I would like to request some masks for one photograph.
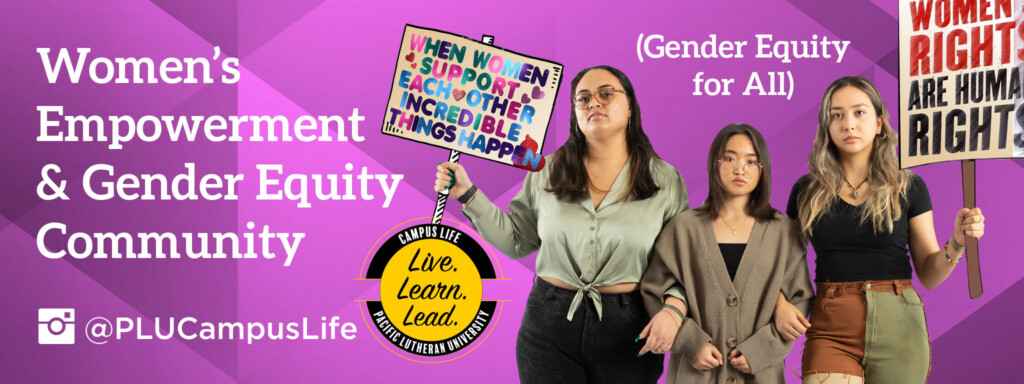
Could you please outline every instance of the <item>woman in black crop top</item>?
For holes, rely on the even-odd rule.
[[[888,123],[890,116],[874,85],[864,78],[853,76],[838,79],[827,88],[820,107],[818,127],[808,165],[811,171],[797,182],[790,195],[786,214],[800,222],[802,236],[813,245],[817,257],[815,269],[816,296],[813,303],[803,358],[803,383],[853,382],[884,383],[924,383],[929,370],[930,354],[923,306],[910,281],[912,271],[916,271],[921,284],[930,290],[946,279],[962,256],[966,237],[980,238],[984,232],[984,218],[979,208],[961,210],[955,214],[953,237],[943,246],[937,242],[927,186],[919,176],[898,168],[895,150],[898,138]],[[780,333],[798,338],[806,322],[796,316],[783,300],[779,300],[776,315]]]

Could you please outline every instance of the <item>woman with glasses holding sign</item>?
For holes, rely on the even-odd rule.
[[[668,383],[784,383],[784,360],[792,346],[776,329],[772,321],[776,300],[783,296],[806,313],[813,292],[805,258],[806,252],[795,223],[770,206],[771,164],[765,141],[757,130],[747,124],[732,124],[722,129],[713,141],[708,158],[709,194],[702,207],[681,213],[666,225],[655,246],[653,258],[642,283],[645,302],[650,312],[663,311],[662,301],[666,292],[674,287],[683,286],[687,299],[682,315],[688,316],[681,326],[664,318],[655,318],[640,336],[647,336],[648,346],[666,342],[671,346]]]
[[[890,116],[874,85],[864,78],[852,76],[838,79],[827,88],[820,106],[818,127],[808,165],[811,172],[797,181],[790,196],[786,214],[800,222],[802,234],[813,245],[816,255],[816,296],[813,303],[803,358],[804,383],[924,383],[929,371],[930,360],[929,341],[922,301],[910,282],[914,270],[923,286],[932,289],[948,277],[963,254],[966,237],[980,238],[984,232],[984,218],[979,208],[963,209],[955,214],[953,236],[942,246],[937,244],[930,198],[926,184],[919,176],[898,168],[896,155],[897,135],[889,126]],[[797,318],[785,303],[780,303],[777,317]],[[782,333],[794,338],[803,330],[783,325]]]
[[[511,258],[519,259],[537,251],[536,279],[528,299],[517,341],[516,354],[520,380],[525,383],[550,382],[579,383],[654,383],[661,375],[664,358],[655,354],[637,355],[636,337],[648,322],[638,285],[648,262],[651,249],[665,222],[688,207],[685,185],[677,170],[658,157],[642,127],[640,108],[630,80],[620,71],[603,65],[582,70],[571,82],[572,98],[568,141],[546,160],[548,167],[527,175],[521,190],[513,199],[506,214],[471,182],[463,166],[449,162],[439,165],[435,190],[447,190],[463,204],[463,211],[484,238]],[[681,308],[681,291],[667,292],[670,302]],[[657,316],[675,316],[674,322],[681,322],[678,312],[665,311]]]

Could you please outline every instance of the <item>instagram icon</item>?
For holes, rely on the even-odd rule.
[[[38,335],[39,344],[74,344],[74,332],[75,328],[74,321],[74,309],[66,308],[40,308],[38,314]]]

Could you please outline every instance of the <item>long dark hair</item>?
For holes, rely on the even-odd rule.
[[[650,163],[652,159],[659,158],[642,128],[641,111],[631,82],[623,72],[610,66],[594,66],[580,71],[571,81],[571,92],[573,96],[582,77],[591,70],[601,69],[612,73],[622,85],[628,99],[631,115],[627,125],[626,138],[631,165],[629,172],[629,189],[627,195],[636,200],[643,200],[651,197],[660,189],[650,172]],[[551,174],[546,191],[554,194],[559,200],[573,202],[581,201],[585,196],[588,184],[588,174],[585,168],[583,159],[587,152],[586,138],[579,127],[575,111],[575,107],[570,96],[570,125],[569,123],[570,135],[565,144],[556,151],[552,159]]]
[[[712,143],[708,157],[707,170],[709,181],[709,193],[702,206],[695,209],[700,215],[708,215],[712,220],[718,217],[721,206],[725,200],[726,194],[718,170],[720,166],[718,160],[725,155],[726,143],[732,136],[741,134],[749,137],[759,161],[762,165],[761,173],[756,187],[751,193],[746,209],[748,214],[760,221],[768,221],[775,220],[775,210],[770,206],[771,178],[771,162],[766,143],[762,135],[752,126],[745,124],[730,124],[725,127],[717,134]]]

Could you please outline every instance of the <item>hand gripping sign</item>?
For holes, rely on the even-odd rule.
[[[1021,59],[1024,53],[1019,26],[1022,0],[975,1],[901,0],[899,13],[900,39],[900,165],[904,168],[945,161],[962,160],[964,207],[975,207],[974,159],[1024,157],[1022,90]],[[978,259],[977,240],[967,236],[966,253],[971,298],[979,298],[983,292]]]
[[[398,56],[391,91],[382,124],[382,133],[451,150],[449,161],[456,162],[462,153],[533,171],[539,170],[545,165],[541,154],[563,69],[561,64],[491,46],[494,37],[485,36],[485,43],[441,31],[406,25]],[[439,194],[434,216],[439,223],[448,191]]]

